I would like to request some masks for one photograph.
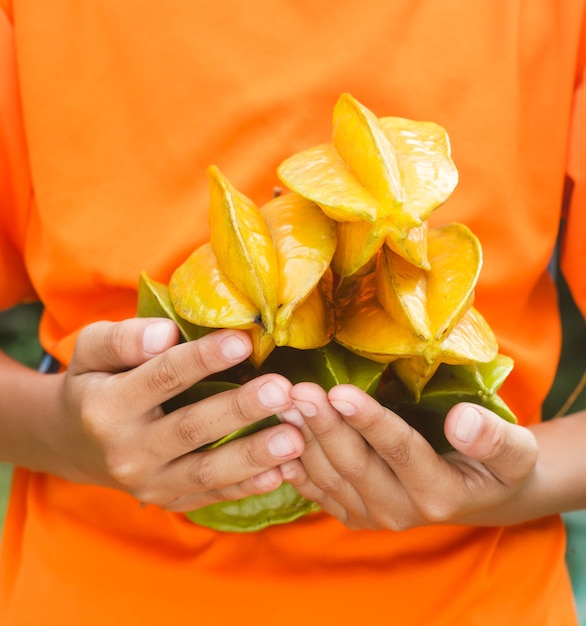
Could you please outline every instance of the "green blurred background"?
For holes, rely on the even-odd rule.
[[[42,307],[37,303],[33,304],[23,305],[7,311],[0,312],[0,348],[18,360],[32,367],[37,367],[42,351],[37,339],[37,329]],[[11,467],[4,463],[0,463],[0,532],[3,525],[4,515],[9,493],[11,474]]]
[[[583,317],[574,304],[564,282],[559,280],[560,303],[563,314],[563,340],[562,357],[554,385],[544,404],[544,416],[549,419],[558,414],[579,384],[585,373],[586,333],[586,325]],[[38,303],[20,306],[0,313],[0,348],[22,362],[36,368],[41,356],[41,350],[37,340],[37,330],[41,309]],[[586,510],[564,516],[568,530],[567,560],[571,575],[582,626],[586,626]],[[2,528],[5,509],[9,493],[11,470],[9,465],[0,463],[0,533]],[[565,413],[586,408],[586,393],[583,388],[570,405],[566,407]]]

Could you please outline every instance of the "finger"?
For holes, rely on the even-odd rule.
[[[396,415],[356,388],[343,385],[331,391],[331,401],[350,423],[355,426],[386,461],[399,479],[415,508],[423,518],[406,518],[406,526],[426,521],[440,522],[458,519],[472,511],[483,510],[501,500],[509,485],[526,477],[534,466],[537,454],[537,447],[529,431],[506,422],[491,412],[474,405],[462,405],[449,413],[445,426],[446,435],[457,451],[443,456],[438,456],[424,438]],[[480,414],[480,423],[476,422],[477,417],[469,413],[462,414],[464,406],[472,408]]]
[[[317,504],[322,510],[350,527],[351,526],[350,519],[347,508],[341,504],[334,498],[317,486],[310,478],[301,460],[296,459],[283,463],[280,467],[281,472],[284,480],[293,486],[301,496]]]
[[[120,372],[137,366],[178,343],[179,335],[176,325],[170,320],[159,318],[133,318],[117,322],[102,321],[88,325],[79,333],[70,366],[71,373],[79,374],[91,371]]]
[[[303,417],[307,429],[302,429],[306,439],[306,450],[303,461],[305,466],[311,469],[312,476],[319,475],[319,467],[323,467],[324,474],[330,473],[333,467],[336,472],[359,482],[361,478],[367,470],[368,458],[368,446],[362,437],[350,426],[342,418],[329,401],[326,392],[314,383],[301,383],[294,386],[291,391],[291,399]]]
[[[507,422],[491,411],[479,405],[461,403],[452,408],[447,416],[445,424],[445,433],[448,440],[458,452],[481,463],[506,485],[513,485],[525,480],[537,462],[538,448],[535,437],[530,430],[518,425]]]
[[[283,479],[279,468],[273,468],[261,474],[236,484],[227,486],[214,491],[194,494],[190,493],[179,496],[174,501],[159,505],[173,512],[183,512],[194,511],[206,506],[222,502],[226,502],[238,500],[252,496],[270,492],[278,488],[282,484]]]
[[[249,493],[262,492],[276,488],[283,479],[279,472],[266,473],[287,461],[299,457],[304,448],[303,437],[296,428],[286,424],[280,424],[240,439],[235,440],[215,449],[187,454],[166,465],[139,493],[133,494],[142,501],[160,504],[167,507],[183,498],[192,502],[196,500],[207,503],[243,496],[243,492],[234,490],[234,486],[248,481],[245,486]],[[260,477],[255,483],[254,477]]]
[[[146,412],[168,400],[210,375],[227,369],[242,361],[250,354],[251,346],[249,337],[245,332],[221,330],[209,334],[199,339],[174,346],[139,366],[120,375],[110,382],[111,388],[110,392],[114,398],[134,407],[137,412]]]
[[[415,430],[397,415],[384,407],[369,395],[352,385],[340,385],[331,389],[328,395],[331,403],[351,426],[359,432],[396,476],[407,492],[412,494],[433,492],[440,476],[453,473],[453,469],[446,461],[436,454],[431,445]]]
[[[327,499],[332,499],[345,510],[355,515],[364,514],[366,507],[362,496],[367,490],[367,476],[375,459],[370,457],[370,452],[363,438],[347,424],[329,402],[325,391],[314,383],[300,383],[292,388],[291,397],[296,408],[302,416],[306,426],[301,429],[307,446],[301,460],[313,486],[307,487],[307,494],[323,508],[328,510],[330,504]]]
[[[159,417],[150,423],[146,446],[165,463],[218,440],[245,427],[290,407],[291,403],[289,395],[291,384],[288,380],[278,374],[268,374],[253,379],[237,388],[219,393]]]
[[[336,432],[337,428],[344,428],[345,424],[337,412],[329,403],[325,391],[317,385],[312,383],[301,383],[292,387],[290,396],[296,410],[300,416],[301,431],[305,440],[305,451],[303,457],[303,465],[313,481],[331,490],[335,490],[337,486],[335,476],[338,474],[329,459],[326,449],[333,445],[333,441],[337,439]]]

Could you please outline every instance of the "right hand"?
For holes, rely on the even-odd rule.
[[[51,376],[60,387],[59,411],[55,412],[50,427],[50,445],[54,458],[59,460],[53,472],[71,480],[116,488],[128,493],[142,502],[159,505],[171,511],[193,510],[215,502],[236,499],[276,489],[283,482],[279,464],[300,456],[304,448],[304,440],[298,429],[289,424],[280,424],[208,451],[192,452],[198,448],[247,425],[292,407],[289,381],[276,374],[268,374],[254,379],[234,390],[224,392],[164,415],[161,404],[211,374],[225,370],[242,361],[251,353],[249,336],[241,331],[220,330],[195,341],[178,344],[178,330],[170,320],[137,318],[118,322],[97,322],[81,330],[69,367],[65,373]]]

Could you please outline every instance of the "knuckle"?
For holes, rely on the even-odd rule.
[[[215,371],[209,362],[213,361],[213,351],[210,350],[205,341],[200,340],[198,341],[193,341],[186,344],[190,350],[189,356],[190,362],[190,367],[194,369],[194,371],[202,371],[208,373]]]
[[[368,472],[368,470],[365,464],[355,463],[346,463],[341,471],[345,479],[352,484],[360,484],[364,482]]]
[[[96,393],[93,392],[94,381],[89,381],[86,391],[79,399],[79,414],[80,426],[84,433],[100,446],[105,447],[111,437],[112,425],[111,413],[108,408],[108,394]]]
[[[412,521],[406,518],[398,517],[392,517],[385,522],[385,528],[386,528],[395,532],[404,532],[411,529],[415,526]]]
[[[385,447],[384,452],[384,458],[391,467],[400,468],[404,468],[408,466],[411,460],[411,449],[410,442],[413,436],[412,431],[407,431],[410,433],[406,439],[401,439]]]
[[[187,483],[198,492],[209,492],[217,489],[222,486],[222,481],[220,481],[218,473],[214,466],[207,460],[208,456],[206,453],[195,453],[201,454],[201,458],[196,460],[187,470],[186,475]]]
[[[104,336],[104,349],[107,354],[114,359],[116,359],[123,354],[128,343],[128,333],[126,332],[123,324],[111,323],[108,330]]]
[[[298,460],[294,460],[283,463],[280,467],[283,479],[295,486],[300,486],[306,483],[308,477],[303,467],[302,463]]]
[[[456,508],[448,499],[432,498],[420,505],[420,511],[424,517],[429,523],[436,524],[440,524],[448,521],[453,518]]]
[[[213,334],[207,335],[196,341],[189,342],[184,346],[189,350],[190,368],[205,375],[214,373],[225,368],[225,364],[221,360],[221,356],[217,344],[217,340]]]
[[[247,386],[243,386],[239,388],[227,393],[226,397],[230,400],[230,414],[238,420],[246,423],[250,423],[250,409],[248,408],[247,397]]]
[[[412,503],[407,498],[404,501],[383,511],[377,519],[377,527],[399,532],[403,532],[416,526],[415,517],[420,517],[421,513],[416,513]]]
[[[495,460],[506,461],[513,458],[518,453],[510,436],[508,429],[502,427],[503,425],[499,424],[498,427],[493,428],[483,442],[481,453],[482,460],[486,462]]]
[[[136,462],[117,451],[106,455],[104,461],[107,473],[114,479],[117,484],[121,486],[126,490],[133,493],[140,487],[140,480],[142,473],[141,469]]]
[[[412,519],[403,511],[393,508],[376,513],[371,511],[366,517],[366,523],[368,524],[368,528],[375,530],[390,530],[396,532],[401,532],[409,529],[413,527]]]
[[[254,470],[265,470],[270,466],[265,463],[265,460],[262,455],[254,444],[254,438],[245,437],[241,442],[240,449],[241,462],[245,466]]]
[[[424,515],[421,512],[413,503],[410,498],[406,497],[402,500],[400,500],[380,514],[378,521],[378,527],[388,529],[397,532],[403,532],[411,529],[421,524],[425,519]]]
[[[173,442],[177,444],[180,448],[187,448],[195,450],[208,442],[203,426],[203,423],[194,418],[194,416],[189,413],[177,421],[171,429],[170,435]]]
[[[155,390],[165,392],[166,394],[178,392],[183,389],[183,378],[176,364],[171,361],[165,353],[157,363],[157,366],[152,369],[149,381],[146,383]]]

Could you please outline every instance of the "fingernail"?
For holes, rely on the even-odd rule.
[[[338,400],[332,400],[331,403],[332,405],[340,414],[348,416],[355,414],[357,408],[352,404],[346,401]]]
[[[249,348],[247,344],[239,337],[235,335],[229,335],[220,341],[219,347],[220,351],[224,357],[230,360],[237,360],[242,358],[248,354]]]
[[[143,349],[145,353],[152,354],[158,354],[164,350],[167,344],[171,330],[170,322],[162,321],[151,323],[146,329],[143,334]]]
[[[278,472],[273,469],[253,477],[253,481],[256,487],[262,491],[273,490],[278,486],[279,480],[279,476]]]
[[[288,398],[284,391],[276,384],[272,382],[267,382],[258,389],[258,399],[265,407],[270,408],[278,407],[287,403]]]
[[[456,438],[465,443],[471,442],[479,433],[482,423],[482,416],[474,407],[465,407],[461,413],[458,419],[454,430],[454,434]]]
[[[281,420],[288,423],[300,428],[305,424],[302,414],[296,409],[289,409],[279,413],[278,416]]]
[[[292,443],[288,437],[281,433],[276,435],[269,439],[267,444],[269,452],[276,457],[284,457],[290,455],[295,449]]]
[[[299,475],[299,462],[296,458],[295,460],[287,461],[283,463],[279,466],[281,471],[282,478],[287,481],[296,479]]]
[[[305,401],[295,401],[295,404],[302,414],[308,417],[313,417],[317,415],[317,410],[316,406],[312,403]]]

